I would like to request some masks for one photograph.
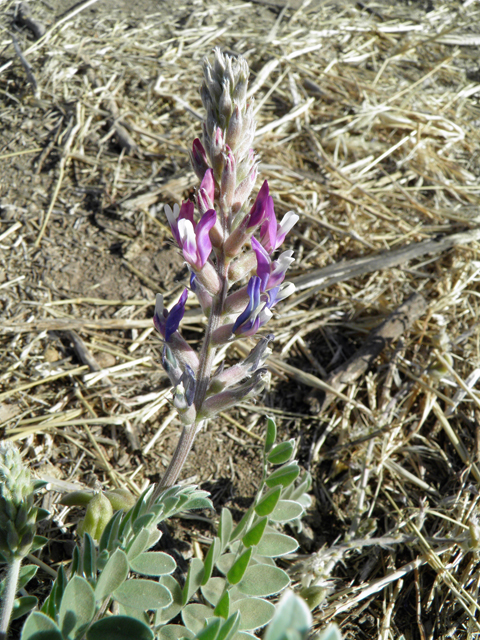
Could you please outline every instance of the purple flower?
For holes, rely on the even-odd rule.
[[[269,189],[268,182],[265,180],[257,195],[256,199],[248,216],[247,229],[250,229],[257,226],[266,220],[270,212],[270,208],[273,212],[273,200],[269,195]]]
[[[280,285],[284,280],[286,271],[290,265],[294,260],[292,257],[293,251],[289,250],[282,253],[276,261],[272,261],[268,253],[256,238],[252,237],[251,243],[257,259],[257,275],[261,281],[261,291],[262,293]]]
[[[277,249],[283,242],[288,232],[289,232],[299,219],[298,215],[291,211],[285,214],[280,224],[278,224],[276,218],[272,200],[272,205],[262,223],[260,231],[261,243],[268,253],[271,253]]]
[[[250,278],[247,288],[249,299],[247,306],[237,319],[232,328],[232,333],[238,336],[242,335],[245,337],[253,335],[272,317],[272,313],[267,307],[265,301],[261,301],[261,280],[257,275]]]
[[[209,236],[209,232],[215,224],[217,215],[214,209],[210,209],[203,215],[198,223],[185,218],[178,221],[178,225],[179,245],[183,252],[184,257],[188,264],[192,266],[195,270],[200,271],[207,261],[212,250],[212,244]]]
[[[196,138],[193,143],[193,146],[191,156],[192,164],[195,172],[198,178],[201,180],[208,168],[207,157],[205,150],[200,140]]]
[[[164,308],[163,296],[157,293],[154,318],[154,325],[157,331],[159,331],[167,343],[172,336],[178,329],[185,312],[185,306],[188,295],[188,289],[185,288],[178,302],[172,308],[169,312]]]
[[[171,228],[172,233],[178,245],[181,246],[178,224],[181,220],[188,220],[194,225],[194,204],[190,201],[184,201],[180,207],[176,203],[173,208],[173,211],[169,205],[164,206],[166,216]]]
[[[215,187],[213,171],[210,167],[205,173],[199,188],[197,195],[197,201],[200,212],[202,214],[213,208]]]

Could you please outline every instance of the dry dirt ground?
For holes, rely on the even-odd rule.
[[[160,478],[180,432],[160,362],[161,344],[151,327],[155,294],[162,291],[170,304],[185,285],[186,268],[169,238],[162,207],[192,196],[197,182],[188,161],[188,147],[201,130],[202,107],[198,92],[202,58],[216,46],[245,56],[251,67],[258,114],[257,148],[279,215],[294,208],[301,220],[286,242],[296,251],[292,278],[299,288],[268,327],[276,336],[271,383],[257,403],[247,402],[222,416],[199,435],[182,477],[211,491],[215,506],[229,505],[239,515],[255,491],[266,415],[276,416],[281,438],[297,438],[299,460],[312,474],[314,504],[300,538],[298,582],[326,586],[327,597],[314,614],[318,628],[335,619],[347,638],[470,638],[479,633],[476,516],[479,496],[480,398],[475,390],[480,364],[478,335],[480,123],[479,11],[477,2],[296,2],[142,1],[134,2],[40,0],[30,3],[31,16],[47,30],[40,40],[19,14],[18,2],[3,1],[0,17],[0,385],[0,435],[16,440],[36,473],[51,483],[43,502],[54,514],[44,533],[54,538],[41,557],[54,565],[66,557],[80,513],[54,506],[58,493],[80,487],[126,486],[135,492]],[[212,532],[204,523],[173,522],[171,544],[189,557],[193,540],[204,541]],[[184,335],[198,347],[204,324],[192,301],[186,316]],[[241,346],[226,352],[228,363],[239,357]],[[39,573],[38,592],[48,577]],[[401,306],[400,325],[392,315]]]

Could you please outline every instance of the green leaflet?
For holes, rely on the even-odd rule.
[[[11,620],[21,617],[33,609],[38,603],[38,599],[34,596],[23,596],[15,599],[13,609],[12,608]]]
[[[273,617],[275,610],[275,606],[271,603],[265,600],[258,598],[243,598],[231,604],[231,613],[239,611],[241,615],[241,620],[239,628],[240,631],[253,630],[265,626]]]
[[[274,446],[270,451],[267,456],[267,460],[269,463],[274,465],[283,464],[290,460],[293,455],[295,448],[295,439],[291,439],[286,442],[282,442]]]
[[[120,603],[128,607],[143,611],[152,610],[164,608],[172,603],[172,597],[169,590],[164,586],[152,580],[140,579],[135,580],[131,579],[120,585],[113,593],[114,598]]]
[[[292,500],[279,500],[275,508],[270,516],[270,520],[274,522],[284,523],[295,520],[302,516],[304,509],[300,503]]]
[[[127,556],[121,549],[117,549],[109,559],[105,567],[99,577],[95,590],[95,597],[97,601],[100,601],[107,597],[125,581],[127,577],[129,568]]]
[[[188,629],[182,625],[166,625],[160,629],[159,640],[179,640],[183,638],[187,638],[187,640],[191,640],[195,635]]]
[[[224,578],[216,577],[212,577],[206,584],[201,586],[201,592],[203,596],[211,605],[215,607],[217,605],[225,590],[226,582]]]
[[[274,510],[280,498],[282,491],[282,486],[276,486],[267,492],[260,500],[257,504],[255,508],[255,512],[260,516],[266,516],[271,514]]]
[[[230,596],[229,591],[225,591],[223,595],[216,606],[214,611],[214,615],[227,619],[229,614],[230,606]]]
[[[288,586],[290,582],[288,574],[280,568],[262,564],[259,564],[248,567],[242,579],[238,585],[239,591],[245,595],[254,596],[261,596],[266,597],[278,593]]]
[[[71,578],[67,585],[62,598],[59,613],[59,622],[64,638],[75,638],[78,632],[92,621],[95,611],[95,595],[93,590],[89,583],[82,577],[76,575]]]
[[[221,540],[216,536],[211,544],[208,552],[204,562],[204,573],[202,581],[202,585],[205,585],[211,577],[213,569],[220,555],[222,545]]]
[[[160,576],[170,574],[176,569],[176,562],[171,555],[161,552],[144,552],[137,556],[129,562],[131,569],[136,572],[144,575],[153,576]]]
[[[277,433],[276,424],[273,418],[269,417],[267,419],[267,427],[265,441],[265,453],[268,454],[275,442]]]
[[[64,640],[61,631],[52,619],[46,615],[40,612],[33,612],[27,619],[22,631],[21,640],[41,640],[44,638],[48,638],[48,640]]]
[[[275,558],[283,556],[293,552],[298,548],[298,544],[296,540],[290,536],[272,531],[267,531],[263,536],[256,550],[259,555]]]
[[[293,483],[300,473],[300,469],[296,463],[292,463],[279,468],[272,473],[266,480],[266,485],[269,487],[273,487],[279,485],[286,487]]]
[[[182,608],[183,602],[182,590],[176,579],[173,576],[165,575],[160,578],[160,583],[168,589],[172,597],[172,602],[166,608],[156,610],[154,621],[156,626],[167,623],[178,615]]]
[[[305,640],[309,633],[312,623],[312,616],[308,607],[305,602],[291,591],[287,591],[282,597],[277,605],[275,615],[268,627],[263,640]]]
[[[204,572],[204,565],[202,561],[197,558],[193,558],[190,563],[190,565],[183,590],[183,604],[186,604],[201,585],[202,583]]]
[[[265,517],[259,521],[246,533],[242,539],[243,545],[247,548],[253,546],[258,545],[261,540],[268,522],[268,518]]]
[[[230,541],[231,534],[233,529],[233,521],[231,513],[229,509],[223,507],[221,515],[219,526],[219,535],[221,543],[222,551],[225,549]]]
[[[182,615],[182,619],[186,627],[195,634],[199,633],[204,628],[206,619],[213,616],[213,609],[204,605],[198,604],[189,604],[183,608],[181,615]]]
[[[241,556],[236,560],[230,569],[227,574],[227,579],[230,584],[233,585],[237,584],[243,577],[248,566],[252,553],[252,547],[243,552]]]
[[[116,615],[100,619],[91,626],[86,635],[87,640],[153,640],[154,635],[147,625],[136,619],[127,616]]]

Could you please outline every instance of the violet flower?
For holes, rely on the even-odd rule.
[[[255,335],[271,318],[275,306],[293,292],[295,286],[284,281],[287,269],[293,261],[292,250],[283,251],[275,260],[272,255],[282,244],[287,234],[299,218],[291,211],[278,224],[268,183],[264,181],[252,203],[250,198],[258,172],[258,159],[253,149],[255,122],[252,102],[247,102],[248,66],[244,58],[223,54],[216,48],[213,65],[205,59],[201,95],[206,113],[203,129],[203,140],[195,139],[190,159],[200,183],[196,196],[197,214],[193,202],[188,201],[179,206],[165,206],[165,212],[175,241],[190,269],[190,286],[207,317],[205,337],[198,356],[179,333],[179,326],[184,314],[187,289],[169,312],[164,309],[162,296],[157,297],[154,324],[164,341],[162,363],[174,387],[173,403],[184,426],[176,451],[156,492],[174,484],[200,428],[220,411],[235,405],[244,398],[258,394],[263,387],[267,373],[265,362],[270,352],[269,345],[274,336],[261,337],[243,362],[214,369],[217,348],[237,339]]]

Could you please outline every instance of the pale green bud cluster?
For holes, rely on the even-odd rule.
[[[24,466],[19,452],[15,446],[9,442],[0,443],[0,552],[6,562],[10,563],[14,558],[23,557],[29,553],[35,535],[38,510],[33,505],[35,488],[29,470]]]

